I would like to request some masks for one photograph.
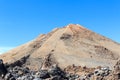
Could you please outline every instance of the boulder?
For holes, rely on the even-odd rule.
[[[0,77],[4,77],[6,75],[7,71],[6,67],[5,67],[2,59],[0,59]]]

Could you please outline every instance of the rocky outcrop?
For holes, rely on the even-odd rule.
[[[112,74],[113,78],[112,80],[119,80],[120,78],[120,60],[119,60],[114,67],[113,76]]]
[[[51,62],[50,57],[50,55],[47,55],[47,56],[44,61],[45,61],[42,65],[45,67],[43,68],[38,69],[40,70],[34,71],[32,70],[27,67],[23,66],[25,65],[20,66],[18,65],[17,67],[16,63],[10,64],[8,65],[10,66],[4,67],[7,65],[2,63],[4,62],[1,59],[0,61],[1,65],[0,63],[0,80],[119,80],[120,78],[120,61],[118,61],[114,67],[114,69],[112,70],[107,66],[105,67],[99,66],[95,68],[89,68],[85,66],[84,67],[80,66],[77,66],[73,65],[69,66],[64,69],[61,69],[57,64],[50,64]],[[14,64],[15,64],[15,66],[11,66]],[[49,64],[51,65],[46,65],[47,64]],[[46,66],[44,66],[45,64]]]
[[[2,59],[0,59],[0,75],[3,79],[7,72],[7,69],[5,67]]]

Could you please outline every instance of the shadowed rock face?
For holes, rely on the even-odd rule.
[[[113,76],[114,80],[119,80],[120,78],[120,60],[119,60],[114,67]]]
[[[7,70],[4,65],[3,62],[2,58],[1,60],[0,58],[0,76],[3,77],[6,75],[7,71]]]
[[[4,60],[5,63],[11,64],[15,62],[17,62],[19,66],[23,64],[24,66],[29,68],[32,70],[39,70],[44,62],[44,60],[45,56],[51,53],[51,60],[55,63],[59,65],[59,67],[63,69],[69,65],[73,65],[74,64],[77,66],[81,65],[82,66],[92,67],[103,66],[108,66],[112,69],[117,61],[119,60],[120,53],[119,48],[120,50],[120,45],[117,43],[105,37],[95,33],[85,28],[80,25],[76,24],[70,24],[62,28],[60,28],[54,29],[54,30],[47,34],[43,34],[39,36],[35,39],[14,49],[4,54],[0,55],[0,58]],[[21,62],[19,60],[28,55],[30,56]]]

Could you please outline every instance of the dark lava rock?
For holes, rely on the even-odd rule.
[[[52,76],[60,75],[63,76],[64,74],[64,73],[57,65],[53,65],[48,71],[48,73]]]
[[[7,73],[5,76],[5,80],[9,80],[12,76],[11,73]]]
[[[33,71],[26,67],[22,66],[14,66],[13,67],[14,64],[10,65],[6,67],[5,66],[3,63],[3,62],[0,58],[0,80],[120,80],[120,61],[117,62],[115,66],[113,71],[110,70],[109,67],[103,67],[94,69],[94,71],[92,72],[84,73],[84,75],[79,75],[76,73],[71,73],[63,71],[61,68],[56,65],[51,65],[49,68],[45,69],[41,69],[38,71]],[[15,64],[15,65],[16,65],[16,62]],[[24,60],[23,61],[24,63]]]
[[[65,80],[60,76],[54,76],[50,79],[53,80]]]
[[[45,78],[50,78],[50,75],[49,75],[47,70],[40,70],[40,71],[36,73],[36,77],[38,78],[47,79]]]
[[[7,71],[7,70],[4,65],[3,62],[2,58],[1,60],[0,58],[0,76],[4,77],[6,75]]]

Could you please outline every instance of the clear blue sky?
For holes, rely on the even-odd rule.
[[[66,25],[70,23],[79,24],[80,24],[87,28],[114,40],[117,42],[120,42],[120,0],[0,0],[0,49],[4,51],[3,49],[10,49],[10,48],[18,46],[31,40],[38,36],[38,35],[42,33],[46,33],[50,31],[54,28],[57,27],[61,27]]]

